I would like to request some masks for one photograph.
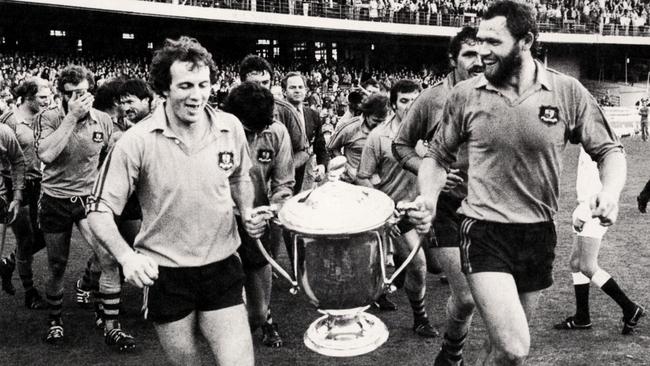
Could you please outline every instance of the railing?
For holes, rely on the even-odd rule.
[[[481,18],[475,13],[466,12],[455,14],[432,13],[427,10],[417,9],[411,10],[408,6],[398,7],[371,8],[367,3],[363,3],[359,0],[349,0],[354,5],[340,4],[331,0],[300,1],[294,0],[143,0],[164,3],[171,3],[187,6],[230,9],[327,18],[407,24],[442,26],[448,27],[477,26]],[[650,25],[638,26],[628,25],[623,27],[616,18],[605,24],[602,17],[596,21],[589,19],[585,21],[574,19],[550,18],[546,17],[538,19],[539,32],[555,33],[597,34],[617,36],[650,36]]]

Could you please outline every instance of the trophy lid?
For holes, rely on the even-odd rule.
[[[282,225],[289,230],[312,235],[334,235],[359,233],[374,229],[384,224],[394,211],[394,203],[390,197],[379,190],[355,185],[339,181],[326,183],[312,190],[302,192],[288,200],[282,207],[279,213],[278,218]]]

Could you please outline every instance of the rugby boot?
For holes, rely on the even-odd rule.
[[[633,332],[635,327],[637,326],[639,321],[642,317],[646,315],[645,308],[637,304],[636,305],[634,311],[628,315],[624,315],[622,319],[623,327],[621,332],[623,335],[627,335]]]
[[[386,294],[381,294],[377,299],[372,305],[379,309],[385,311],[396,311],[397,307],[395,303],[388,299]]]
[[[75,300],[78,305],[83,308],[90,308],[93,303],[92,290],[90,289],[84,289],[81,284],[81,280],[78,280],[75,285],[76,294],[75,296]]]
[[[414,321],[413,330],[418,336],[425,338],[434,338],[439,336],[438,330],[432,325],[427,317],[422,317]]]
[[[557,330],[586,330],[592,328],[592,324],[589,320],[585,321],[577,321],[575,316],[570,316],[563,321],[554,325],[553,328]]]
[[[273,348],[279,348],[283,346],[283,341],[278,331],[278,326],[274,323],[269,323],[267,322],[262,325],[262,342],[265,346]]]
[[[48,330],[45,336],[44,341],[50,344],[58,344],[62,342],[64,338],[64,333],[62,320],[60,318],[56,319],[50,319],[48,322]]]
[[[106,344],[117,349],[118,351],[123,352],[134,350],[136,346],[135,338],[121,329],[118,323],[118,327],[106,331],[104,336]]]

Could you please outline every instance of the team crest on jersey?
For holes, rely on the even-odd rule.
[[[233,166],[234,165],[233,158],[233,153],[231,152],[220,152],[218,155],[218,164],[221,169],[226,170],[230,170]]]
[[[257,155],[257,160],[262,163],[268,163],[272,162],[273,154],[272,150],[266,149],[259,149]]]
[[[92,139],[94,142],[98,143],[103,142],[103,132],[97,131],[95,132],[93,132]]]
[[[541,106],[539,112],[539,116],[540,120],[548,124],[556,124],[559,120],[559,110],[557,107],[547,106]]]

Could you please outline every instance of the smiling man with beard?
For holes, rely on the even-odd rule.
[[[453,89],[444,106],[441,128],[436,132],[420,168],[418,178],[420,210],[410,213],[421,233],[428,232],[451,164],[456,160],[462,144],[466,143],[468,158],[468,193],[458,212],[464,217],[460,229],[461,264],[476,304],[486,324],[489,340],[477,364],[488,365],[520,365],[524,363],[530,350],[529,325],[541,291],[552,285],[552,267],[555,256],[556,234],[553,219],[558,209],[559,182],[562,153],[567,143],[582,144],[584,149],[599,165],[603,188],[589,199],[591,212],[605,226],[612,225],[617,219],[619,197],[625,182],[626,162],[621,145],[595,100],[577,80],[547,68],[532,57],[538,33],[533,12],[528,5],[511,1],[502,1],[493,4],[486,12],[478,30],[479,52],[485,66],[484,75],[461,82]]]

